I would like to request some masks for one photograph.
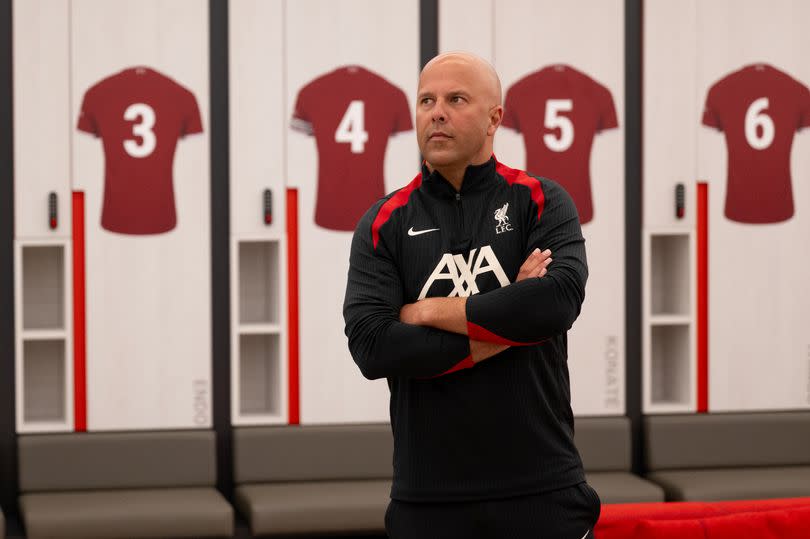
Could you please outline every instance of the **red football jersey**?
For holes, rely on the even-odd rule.
[[[385,194],[383,165],[388,139],[392,134],[412,130],[411,114],[405,93],[382,77],[360,66],[344,66],[311,81],[299,91],[290,127],[315,137],[319,159],[318,189],[314,223],[324,228],[352,232],[360,218],[369,207]]]
[[[530,74],[513,84],[506,93],[502,125],[522,133],[527,157],[526,171],[549,178],[561,184],[572,197],[578,210],[581,223],[586,223],[592,220],[594,214],[590,182],[590,155],[595,134],[602,130],[619,127],[612,96],[608,89],[585,74],[568,65],[555,64]]]
[[[728,219],[745,223],[774,223],[789,219],[794,212],[790,166],[790,155],[795,132],[810,125],[810,90],[787,74],[768,64],[752,64],[732,73],[715,83],[708,92],[702,120],[703,124],[724,132],[728,155],[725,214]]]
[[[87,90],[84,96],[78,122],[78,129],[102,138],[105,160],[105,182],[101,224],[103,228],[113,232],[128,234],[153,234],[169,231],[177,225],[172,175],[173,159],[178,139],[186,135],[202,132],[201,118],[195,97],[190,91],[165,75],[146,67],[133,67],[102,80]]]

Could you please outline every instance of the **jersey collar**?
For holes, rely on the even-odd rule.
[[[482,164],[478,165],[471,165],[466,168],[460,192],[462,195],[476,191],[486,190],[491,184],[496,174],[497,163],[494,154],[489,160]],[[456,192],[453,186],[439,172],[435,170],[431,172],[423,160],[422,169],[423,185],[430,191],[440,195],[444,195],[455,196]]]

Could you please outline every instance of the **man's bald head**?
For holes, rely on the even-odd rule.
[[[490,63],[479,56],[468,52],[458,51],[442,53],[430,60],[424,67],[420,75],[420,87],[422,76],[428,71],[447,64],[454,64],[460,67],[469,69],[472,74],[481,85],[481,89],[491,101],[492,106],[498,105],[502,104],[502,89],[500,80],[495,69]]]
[[[429,168],[437,170],[458,189],[467,166],[481,164],[489,160],[492,154],[494,136],[503,118],[502,98],[500,80],[491,64],[474,54],[463,52],[452,52],[437,56],[428,62],[420,74],[416,112],[416,123],[419,146]]]

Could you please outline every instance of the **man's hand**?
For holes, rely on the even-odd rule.
[[[497,354],[509,348],[509,345],[498,344],[489,342],[470,340],[470,354],[473,361],[476,364]]]
[[[547,272],[548,265],[552,262],[551,253],[549,249],[542,251],[536,248],[527,258],[520,268],[516,281],[517,282],[534,277],[543,277]]]

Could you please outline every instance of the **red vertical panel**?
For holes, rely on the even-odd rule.
[[[300,424],[300,392],[299,369],[299,305],[298,260],[298,202],[297,189],[287,189],[286,205],[287,227],[287,241],[288,251],[287,255],[288,283],[288,342],[289,364],[288,368],[289,424]]]
[[[702,413],[708,412],[708,379],[709,375],[708,364],[708,275],[708,184],[704,182],[698,182],[697,216],[697,367],[697,412]]]
[[[85,306],[85,235],[84,192],[73,192],[72,199],[72,209],[73,281],[73,303],[74,383],[74,428],[76,432],[83,432],[87,431],[86,366],[86,329]]]

